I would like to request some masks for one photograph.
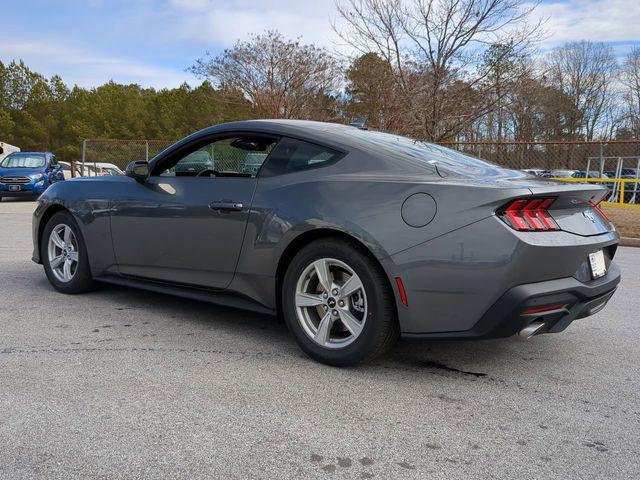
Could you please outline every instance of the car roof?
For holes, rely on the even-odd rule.
[[[38,155],[53,156],[53,152],[29,152],[22,151],[18,152],[13,152],[8,155],[12,155],[17,156],[32,155]]]
[[[384,159],[384,154],[380,152],[368,141],[356,133],[360,132],[357,127],[341,124],[325,122],[304,120],[272,119],[262,119],[231,122],[211,126],[196,132],[186,137],[169,147],[152,159],[152,164],[192,141],[211,135],[246,131],[258,134],[264,134],[290,137],[325,146],[346,153],[356,150],[366,153],[370,159],[377,158]],[[403,152],[397,151],[397,157],[404,157]]]
[[[103,162],[86,162],[87,164],[91,166],[95,165],[101,167],[117,168],[120,169],[115,164]]]
[[[267,133],[300,138],[320,143],[341,144],[346,147],[357,148],[361,142],[353,134],[357,127],[341,124],[307,120],[269,119],[250,120],[224,123],[206,128],[194,134],[198,136],[237,130],[249,130],[259,133]]]

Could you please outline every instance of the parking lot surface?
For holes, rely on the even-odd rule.
[[[616,259],[623,271],[623,282],[608,307],[598,315],[574,323],[566,332],[523,341],[516,338],[478,342],[400,343],[391,354],[358,368],[338,369],[318,364],[302,355],[284,326],[273,318],[188,300],[110,286],[82,296],[64,296],[50,288],[41,266],[31,263],[31,216],[35,203],[3,200],[0,207],[0,479],[263,478],[416,478],[443,479],[466,478],[640,478],[640,249],[620,248]]]

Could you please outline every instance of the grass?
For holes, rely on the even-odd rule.
[[[640,238],[640,208],[620,206],[603,206],[604,211],[616,227],[621,237]]]

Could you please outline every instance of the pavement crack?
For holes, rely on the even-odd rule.
[[[421,365],[427,367],[434,368],[451,372],[459,373],[476,377],[483,377],[487,376],[487,373],[468,371],[448,366],[442,363],[435,361],[429,360],[425,360],[420,362]]]

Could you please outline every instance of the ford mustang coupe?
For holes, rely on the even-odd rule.
[[[431,339],[488,338],[520,334],[524,337],[565,330],[571,322],[602,310],[619,284],[620,271],[613,262],[619,236],[598,205],[608,190],[601,186],[559,183],[508,169],[438,146],[395,135],[341,125],[302,121],[258,120],[215,125],[186,137],[147,162],[132,162],[123,176],[91,177],[56,183],[41,196],[33,220],[34,261],[41,263],[52,286],[60,292],[71,294],[87,291],[98,281],[168,293],[282,316],[302,350],[318,361],[342,367],[371,359],[393,344],[398,337]]]

